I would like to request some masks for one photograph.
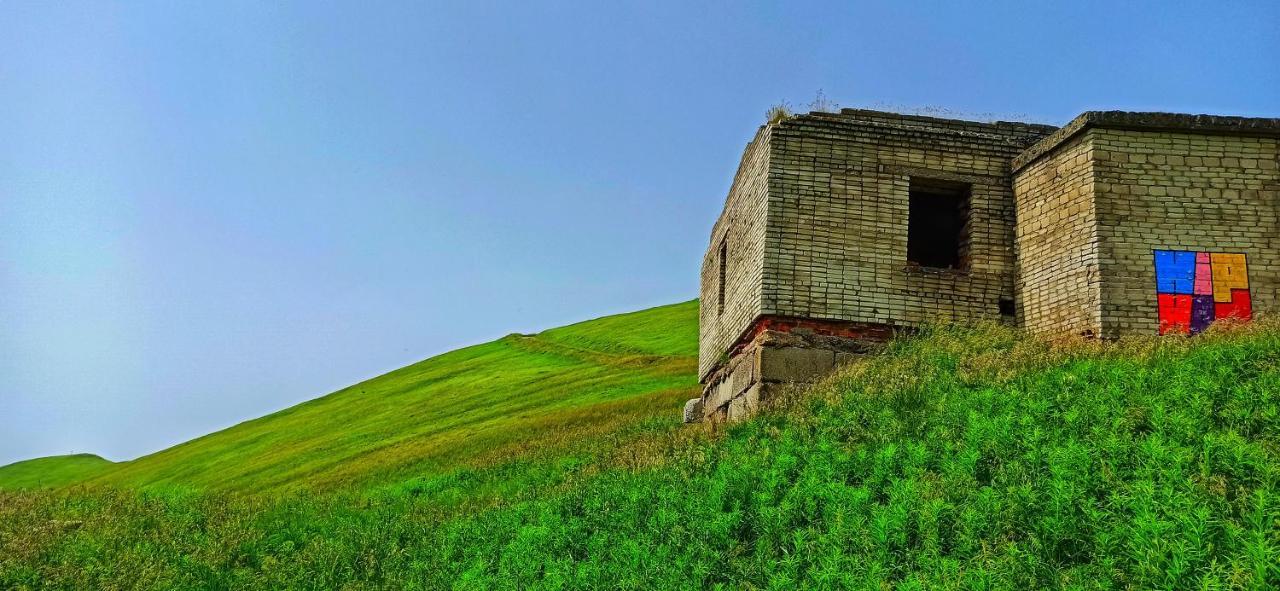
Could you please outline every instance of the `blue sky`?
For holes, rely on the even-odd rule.
[[[116,460],[132,458],[298,402],[460,345],[695,297],[699,260],[744,146],[770,106],[785,100],[802,109],[820,90],[843,106],[922,110],[1060,124],[1088,109],[1164,110],[1280,117],[1280,2],[1227,3],[1209,8],[1186,3],[1048,3],[805,3],[334,3],[13,2],[0,4],[0,463],[49,454],[91,451]]]

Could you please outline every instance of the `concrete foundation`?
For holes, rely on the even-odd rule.
[[[807,383],[826,375],[836,368],[860,356],[888,338],[893,332],[887,327],[847,327],[832,325],[823,332],[818,332],[813,321],[792,321],[776,319],[762,319],[732,351],[729,357],[708,379],[701,398],[690,401],[687,410],[700,405],[701,419],[715,422],[736,421],[748,417],[781,388],[791,384]],[[691,419],[691,413],[686,412],[686,422]]]

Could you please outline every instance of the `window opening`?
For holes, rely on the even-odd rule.
[[[722,239],[719,250],[718,302],[717,311],[718,314],[723,314],[725,305],[725,298],[726,286],[725,286],[727,271],[727,236]]]
[[[1009,298],[1000,298],[998,302],[998,307],[1000,315],[1006,317],[1012,317],[1016,315],[1015,303],[1013,299]]]
[[[923,267],[946,269],[965,269],[969,268],[970,233],[971,227],[970,202],[971,188],[968,184],[937,180],[911,178],[909,192],[908,231],[908,262]]]

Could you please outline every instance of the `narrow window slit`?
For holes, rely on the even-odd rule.
[[[718,289],[717,314],[723,314],[725,305],[725,298],[726,286],[725,286],[727,271],[727,236],[722,239],[719,250],[719,266]]]

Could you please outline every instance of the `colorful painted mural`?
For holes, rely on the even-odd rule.
[[[1190,251],[1156,250],[1154,256],[1157,284],[1157,302],[1160,334],[1174,333],[1194,334],[1203,330],[1216,319],[1233,318],[1241,320],[1251,320],[1252,310],[1245,255],[1241,253],[1217,253]]]

